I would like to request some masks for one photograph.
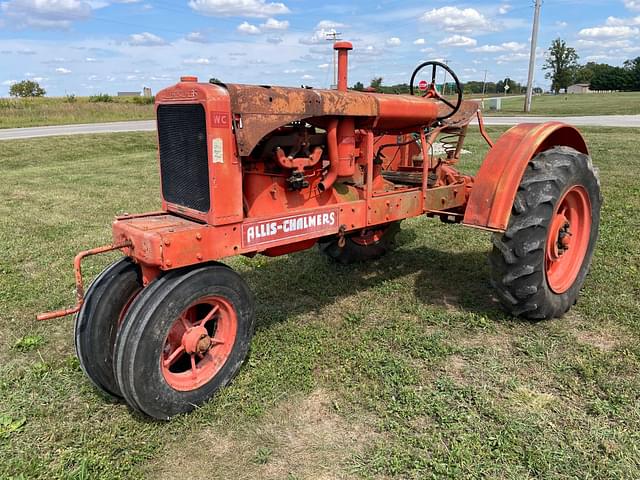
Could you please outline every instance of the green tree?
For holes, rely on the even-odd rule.
[[[590,83],[593,77],[600,65],[594,62],[589,62],[584,65],[579,65],[576,69],[574,75],[573,82],[578,83]]]
[[[543,67],[544,70],[548,70],[544,77],[552,80],[551,88],[557,94],[562,89],[566,90],[568,86],[572,83],[578,64],[577,65],[578,56],[574,48],[567,46],[564,40],[557,38],[552,43],[548,50],[548,56]]]
[[[527,90],[519,83],[507,77],[505,79],[497,82],[495,88],[496,93],[505,93],[505,85],[508,85],[509,87],[506,92],[508,94],[517,94],[522,93],[523,89]]]
[[[10,95],[16,97],[40,97],[44,96],[47,92],[38,84],[40,83],[30,80],[24,80],[11,85],[9,92]]]
[[[376,89],[376,91],[381,89],[383,78],[381,77],[375,77],[371,80],[370,85],[370,87]]]
[[[624,69],[628,72],[629,80],[629,90],[640,91],[640,56],[634,59],[625,61],[624,64]]]
[[[352,89],[358,91],[363,91],[364,89],[364,85],[362,82],[358,81],[353,85]]]
[[[625,68],[613,66],[606,64],[599,64],[594,69],[594,73],[590,82],[590,89],[598,91],[623,90],[631,90],[633,87],[632,73]]]

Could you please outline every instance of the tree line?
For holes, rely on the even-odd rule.
[[[505,85],[510,86],[506,91],[511,94],[520,94],[526,92],[526,85],[523,85],[508,77],[497,82],[469,81],[462,84],[464,94],[479,94],[483,93],[488,94],[505,94]],[[383,77],[374,77],[367,88],[362,82],[357,82],[353,85],[352,90],[361,91],[374,91],[379,93],[406,94],[410,93],[410,87],[408,83],[404,83],[387,86],[382,84]],[[455,88],[455,84],[447,82],[446,91],[453,92]],[[542,89],[536,86],[533,93],[543,93]]]
[[[574,48],[568,46],[564,40],[556,38],[548,49],[547,56],[543,69],[547,71],[545,77],[551,80],[551,88],[555,93],[559,93],[561,89],[567,90],[570,85],[578,83],[589,84],[590,90],[601,91],[640,91],[640,56],[633,59],[626,60],[621,67],[603,63],[589,62],[583,65],[578,64],[579,57]]]

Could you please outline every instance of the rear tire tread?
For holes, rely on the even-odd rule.
[[[601,199],[599,178],[589,156],[568,147],[560,146],[541,152],[529,162],[517,192],[508,226],[504,234],[493,234],[493,249],[490,255],[490,264],[492,272],[492,283],[504,308],[514,315],[534,320],[546,319],[563,315],[576,301],[580,289],[588,272],[598,233]],[[545,269],[545,254],[547,232],[555,206],[566,189],[577,184],[583,185],[588,192],[592,207],[592,224],[590,240],[579,274],[571,287],[561,294],[554,293],[547,284]]]

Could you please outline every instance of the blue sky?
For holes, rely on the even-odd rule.
[[[507,76],[524,83],[526,76],[534,1],[469,2],[392,0],[344,2],[297,0],[0,0],[0,96],[7,96],[10,83],[27,78],[37,79],[51,95],[106,93],[150,87],[154,91],[176,82],[181,74],[194,74],[204,79],[214,76],[228,82],[327,87],[331,82],[332,49],[324,34],[333,31],[342,32],[342,38],[353,42],[349,83],[360,81],[367,84],[373,76],[383,76],[385,85],[407,81],[415,65],[423,60],[446,59],[463,80],[482,80],[486,68],[488,80],[496,81]],[[546,0],[542,8],[535,83],[546,88],[548,84],[541,69],[545,51],[553,38],[560,36],[576,49],[582,63],[591,60],[619,65],[626,59],[640,56],[640,0]]]

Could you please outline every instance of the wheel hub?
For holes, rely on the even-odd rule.
[[[183,335],[181,343],[187,353],[192,354],[196,353],[203,354],[207,352],[211,346],[211,340],[205,327],[203,326],[196,326],[188,329]]]
[[[188,391],[195,390],[211,380],[225,363],[233,348],[237,330],[237,315],[231,303],[225,298],[218,296],[212,296],[199,299],[180,313],[168,332],[160,359],[160,364],[164,378],[171,387],[179,391]]]

